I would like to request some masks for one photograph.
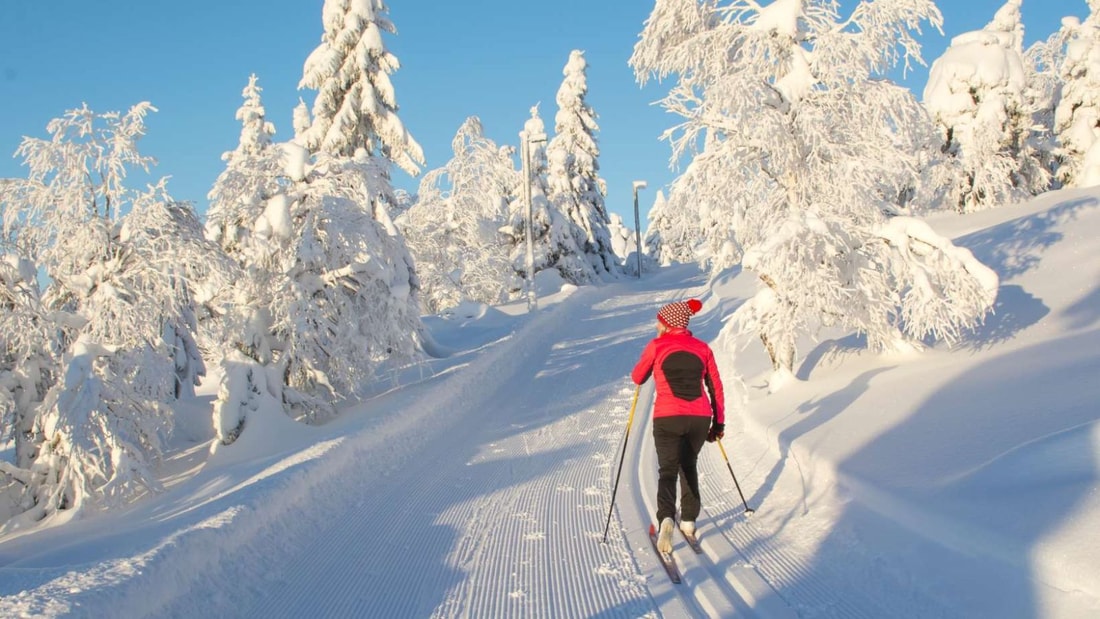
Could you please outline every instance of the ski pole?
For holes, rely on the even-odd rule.
[[[748,506],[732,468],[723,445],[720,439],[717,439],[716,442],[720,449],[723,458],[732,477],[745,509],[745,514],[750,514],[756,511]]]
[[[630,410],[624,438],[621,456],[611,498],[611,503],[608,514],[603,537],[603,543],[607,542],[607,535],[613,510],[615,496],[621,475],[625,453],[635,410],[641,386],[637,386],[633,398]]]

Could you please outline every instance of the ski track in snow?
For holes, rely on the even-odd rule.
[[[407,408],[417,420],[394,419],[398,429],[384,429],[389,444],[416,441],[421,429],[424,438],[413,457],[394,446],[389,460],[372,451],[368,459],[347,458],[318,483],[338,487],[348,495],[325,506],[340,512],[304,523],[318,530],[298,530],[283,538],[284,547],[255,553],[265,558],[260,573],[249,576],[233,565],[223,567],[229,573],[209,576],[166,608],[154,609],[157,616],[322,617],[369,616],[475,617],[480,616],[564,617],[668,615],[649,586],[667,578],[626,547],[619,522],[612,522],[606,545],[602,537],[625,422],[633,392],[628,373],[653,328],[653,317],[660,304],[680,295],[679,289],[614,285],[614,295],[605,287],[579,290],[558,305],[547,308],[459,372],[430,387]],[[361,455],[380,446],[369,437],[353,437],[354,450]],[[234,581],[233,591],[206,589]],[[248,545],[272,542],[268,533]],[[628,466],[623,480],[635,474]]]

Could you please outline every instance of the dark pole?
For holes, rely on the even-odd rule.
[[[746,514],[750,514],[756,511],[748,506],[732,468],[723,445],[719,438],[715,442],[717,443],[733,479],[736,488],[743,503]]]
[[[626,428],[621,456],[611,498],[611,503],[605,526],[605,531],[603,537],[603,542],[606,543],[610,522],[611,516],[613,512],[614,500],[621,475],[626,450],[631,426],[640,389],[639,385],[635,391],[628,419],[628,423]]]
[[[636,252],[638,276],[639,280],[642,276],[642,257],[640,231],[640,220],[639,211],[638,190],[647,187],[646,181],[633,181],[634,220],[636,233]]]

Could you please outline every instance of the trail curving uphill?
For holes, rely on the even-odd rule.
[[[366,405],[354,432],[334,430],[307,451],[272,457],[247,493],[222,492],[182,511],[196,510],[188,525],[144,553],[76,570],[2,601],[14,608],[42,608],[42,616],[213,617],[720,617],[793,617],[783,569],[799,574],[798,587],[806,588],[808,569],[740,521],[736,510],[726,509],[706,467],[704,513],[700,521],[705,553],[697,557],[677,540],[684,584],[671,585],[646,536],[654,511],[656,468],[649,429],[652,383],[641,389],[606,543],[603,534],[634,388],[628,374],[646,342],[654,335],[654,314],[663,303],[702,294],[706,284],[693,266],[667,269],[646,280],[585,288],[521,321],[512,333],[474,350],[460,352],[442,371],[381,395]],[[775,561],[780,571],[758,569],[757,560]]]
[[[261,574],[246,574],[233,565],[211,575],[156,613],[162,616],[231,615],[241,617],[337,617],[360,616],[515,617],[676,616],[662,601],[660,568],[639,557],[632,531],[613,521],[607,544],[601,541],[614,472],[633,389],[628,374],[645,341],[653,334],[653,317],[660,304],[683,294],[676,275],[663,275],[652,280],[580,289],[567,299],[541,311],[506,339],[479,353],[467,366],[419,387],[421,392],[381,426],[349,439],[344,448],[358,454],[323,472],[310,492],[332,497],[323,504],[329,518],[306,518],[295,524],[293,512],[280,519],[287,535],[275,530],[257,536],[248,551],[267,558]]]

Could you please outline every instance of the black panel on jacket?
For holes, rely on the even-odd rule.
[[[662,363],[661,369],[674,395],[680,399],[692,401],[702,396],[702,379],[705,369],[704,362],[697,356],[689,352],[680,351],[669,354]]]

